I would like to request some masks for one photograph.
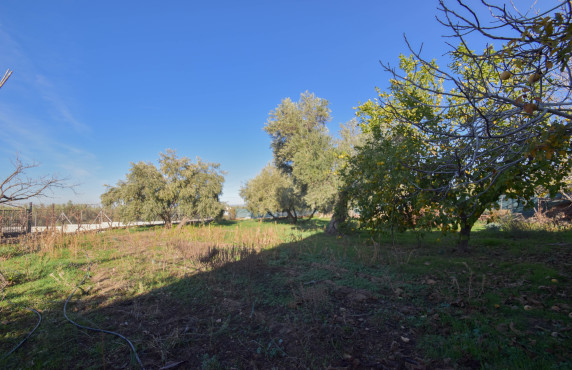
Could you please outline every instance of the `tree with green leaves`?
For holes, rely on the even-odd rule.
[[[428,135],[440,137],[468,159],[459,166],[458,156],[451,155],[447,164],[442,158],[439,170],[457,180],[443,183],[440,192],[445,193],[463,183],[482,183],[490,185],[504,181],[504,172],[519,171],[512,168],[521,166],[533,168],[542,162],[546,172],[554,156],[558,162],[565,162],[570,154],[572,127],[569,122],[572,117],[571,72],[568,62],[572,51],[571,4],[566,1],[557,1],[543,10],[535,10],[525,13],[481,1],[482,8],[493,16],[494,23],[487,23],[478,17],[473,3],[470,7],[465,0],[457,0],[457,7],[440,0],[440,22],[448,28],[458,43],[449,53],[451,61],[449,68],[438,68],[410,48],[417,63],[425,67],[435,80],[450,88],[438,90],[431,87],[418,86],[409,98],[415,100],[420,92],[434,94],[434,103],[418,103],[434,110],[438,120],[426,119],[407,121]],[[387,64],[381,64],[392,75],[396,90],[407,96],[415,84],[411,77],[403,75]],[[486,45],[483,52],[476,52],[469,47],[468,34],[479,34],[492,43],[503,43],[497,49],[491,44]],[[479,170],[482,174],[474,175],[474,170]],[[473,196],[481,194],[475,191]]]
[[[349,210],[348,206],[350,202],[350,194],[344,182],[344,175],[348,170],[351,161],[355,160],[355,156],[359,147],[365,145],[367,141],[371,137],[370,132],[363,131],[357,119],[354,118],[344,124],[340,124],[339,138],[335,143],[335,147],[336,157],[334,163],[334,169],[331,174],[335,179],[336,188],[337,187],[331,219],[325,230],[326,234],[333,235],[338,235],[343,233],[343,227],[347,220]]]
[[[434,214],[431,210],[433,194],[421,192],[422,187],[430,186],[430,182],[415,170],[426,165],[431,146],[425,135],[405,120],[395,116],[396,110],[410,119],[432,116],[433,112],[432,108],[420,109],[410,109],[419,101],[431,102],[432,94],[418,94],[414,101],[394,89],[393,80],[388,93],[377,90],[379,94],[377,101],[369,101],[359,106],[356,113],[361,123],[362,130],[368,134],[362,143],[356,146],[353,154],[342,172],[345,193],[351,201],[352,207],[356,209],[364,226],[375,232],[382,230],[399,231],[423,226],[426,219]],[[441,88],[423,69],[417,70],[412,58],[401,57],[400,66],[406,74],[413,75],[417,84],[437,89]],[[416,87],[411,84],[409,93],[415,93]]]
[[[301,93],[299,101],[294,103],[290,98],[283,99],[276,109],[270,112],[269,117],[264,129],[272,138],[271,144],[276,168],[290,179],[293,185],[293,191],[292,196],[298,200],[301,209],[309,209],[313,212],[317,211],[328,212],[332,210],[337,190],[336,178],[333,174],[336,152],[333,140],[329,134],[326,125],[330,118],[330,111],[327,100],[319,98],[309,92]],[[291,215],[293,222],[298,218]]]
[[[297,219],[297,209],[300,210],[300,204],[294,196],[295,191],[290,177],[282,173],[273,164],[267,164],[257,176],[247,182],[240,190],[240,196],[244,199],[247,208],[252,214],[262,216],[268,215],[277,220],[279,213],[283,212],[289,214],[291,218]]]
[[[400,79],[392,79],[389,92],[380,94],[377,102],[367,102],[357,109],[365,128],[372,131],[372,140],[360,147],[345,177],[348,190],[353,195],[364,224],[376,231],[383,228],[398,229],[438,225],[444,230],[460,230],[460,247],[467,248],[472,227],[482,213],[496,202],[502,194],[527,200],[535,196],[534,190],[539,186],[556,190],[569,165],[566,156],[539,157],[525,163],[518,161],[521,148],[510,144],[510,138],[499,138],[489,141],[468,135],[459,135],[454,133],[471,111],[463,99],[455,97],[456,88],[447,93],[433,72],[439,69],[434,62],[426,64],[413,57],[400,57]],[[469,81],[477,73],[492,81],[500,77],[494,73],[494,68],[485,64],[474,65],[470,59],[456,57],[450,67]],[[489,176],[497,171],[501,160],[509,164],[497,176]],[[440,100],[447,94],[446,102],[451,105],[444,113]],[[510,126],[511,120],[497,122],[498,127]],[[481,88],[472,80],[473,87]],[[481,102],[481,108],[488,103]],[[423,122],[423,129],[418,125]]]
[[[223,204],[219,201],[224,180],[223,174],[219,169],[219,164],[204,162],[199,159],[194,164],[188,157],[177,157],[176,152],[168,149],[165,153],[160,153],[159,168],[151,163],[140,162],[132,164],[131,168],[125,180],[119,181],[116,186],[107,186],[107,190],[101,197],[102,203],[106,206],[118,206],[121,218],[127,221],[144,220],[149,221],[160,219],[164,221],[166,227],[171,227],[175,215],[204,220],[215,218],[224,210]]]
[[[439,215],[441,226],[447,228],[461,228],[461,247],[467,246],[472,226],[482,212],[496,202],[501,194],[517,198],[530,199],[539,186],[553,193],[559,188],[570,167],[571,141],[571,75],[568,63],[571,53],[571,6],[569,2],[558,2],[549,8],[529,15],[481,1],[495,19],[495,23],[488,26],[464,0],[457,0],[457,8],[440,0],[441,23],[448,27],[459,44],[449,52],[451,64],[444,69],[425,59],[410,47],[413,54],[406,69],[401,59],[399,71],[386,64],[382,64],[392,77],[389,94],[381,95],[377,112],[370,110],[369,123],[379,124],[379,117],[394,130],[398,127],[406,127],[422,139],[416,160],[400,161],[407,174],[407,183],[418,189],[405,198],[410,203],[414,198],[418,206],[428,209],[439,204],[431,213]],[[470,50],[467,34],[480,34],[490,41],[504,43],[498,50],[488,43],[482,53]],[[373,152],[386,152],[391,145],[374,143]],[[379,211],[376,220],[389,216],[387,208]]]

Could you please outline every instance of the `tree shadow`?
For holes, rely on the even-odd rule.
[[[211,245],[189,241],[168,246],[164,258],[146,250],[150,243],[141,242],[139,252],[132,249],[123,251],[127,261],[142,271],[142,278],[119,272],[125,261],[103,255],[93,264],[89,278],[70,300],[67,310],[69,316],[78,323],[120,333],[133,342],[146,368],[276,368],[281,369],[342,367],[353,368],[414,368],[423,362],[416,347],[420,333],[410,322],[433,309],[422,295],[407,297],[400,293],[387,267],[373,257],[379,251],[364,236],[364,244],[354,237],[330,238],[319,232],[269,249],[256,250],[245,246]],[[35,301],[44,318],[41,326],[19,350],[0,362],[2,368],[137,368],[136,364],[126,342],[111,335],[76,328],[63,318],[63,305],[74,287],[66,285],[58,291],[48,288],[38,288],[29,296],[46,297],[45,301]],[[7,353],[34,326],[34,316],[21,305],[4,305],[0,325],[0,353]],[[563,272],[570,255],[571,232],[551,233],[549,238],[540,233],[529,243],[536,244],[533,253],[522,257],[537,259],[540,250],[549,257],[558,257],[551,265],[560,264]],[[513,245],[499,244],[497,234],[488,230],[480,230],[473,233],[477,254],[500,261],[513,261],[522,240],[515,240]],[[425,248],[433,248],[433,256],[438,248],[450,248],[454,244],[439,245],[440,234],[427,236],[419,249],[414,233],[399,235],[397,240],[402,249],[417,248],[422,258]],[[292,227],[301,232],[323,228],[328,221],[313,219]],[[411,285],[410,290],[424,294],[421,287]],[[424,362],[430,367],[445,366],[438,362]],[[393,247],[382,245],[386,253],[394,253]],[[78,271],[86,271],[87,265],[77,264]],[[99,264],[107,266],[104,274],[97,268]],[[555,245],[561,246],[556,254]]]
[[[299,220],[295,226],[297,230],[302,231],[324,231],[329,222],[329,220],[314,218],[311,219],[303,219]]]
[[[382,367],[400,368],[417,356],[412,332],[405,332],[401,325],[405,318],[399,309],[404,303],[389,299],[392,290],[383,281],[383,269],[361,267],[356,271],[342,261],[332,257],[333,250],[322,249],[320,258],[314,258],[314,249],[325,247],[323,235],[313,235],[293,243],[284,243],[275,248],[258,251],[242,247],[222,248],[214,247],[195,261],[196,271],[187,271],[185,275],[167,278],[168,284],[151,290],[153,279],[162,274],[161,267],[149,263],[148,269],[158,268],[146,275],[145,281],[128,281],[114,290],[104,290],[104,282],[90,281],[93,290],[76,292],[68,306],[68,316],[81,324],[118,332],[133,341],[145,368],[267,368]],[[44,321],[39,330],[18,351],[0,362],[5,368],[138,367],[125,342],[113,336],[79,329],[64,320],[62,312],[65,296],[43,307]],[[0,341],[0,349],[4,354],[29,325],[29,319],[15,308],[1,329],[19,334]],[[312,220],[302,225],[301,230],[312,230],[323,226],[326,221]],[[412,338],[408,342],[396,340],[401,334]]]

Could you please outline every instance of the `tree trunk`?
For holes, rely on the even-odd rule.
[[[334,208],[334,212],[330,221],[326,228],[325,233],[329,235],[337,235],[341,234],[340,229],[341,224],[345,223],[348,214],[347,207],[347,193],[343,191],[338,194],[338,199],[336,200],[336,204]]]
[[[463,215],[461,215],[461,228],[460,232],[459,249],[463,252],[467,252],[468,248],[472,226],[472,225],[469,221],[467,216]]]
[[[318,210],[314,209],[308,218],[308,220],[311,220],[316,212]]]
[[[172,222],[171,217],[165,215],[162,217],[164,222],[164,226],[166,229],[170,229],[172,226]]]
[[[295,210],[288,209],[287,212],[288,216],[292,221],[293,224],[296,224],[297,222],[297,216]]]
[[[177,228],[175,229],[179,230],[184,226],[186,226],[190,221],[191,220],[187,217],[184,217],[177,226]]]

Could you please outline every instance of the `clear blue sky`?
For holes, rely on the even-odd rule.
[[[396,64],[399,54],[407,52],[403,34],[417,47],[424,43],[424,56],[440,59],[446,48],[442,34],[448,32],[435,21],[437,1],[426,0],[374,1],[154,1],[42,1],[3,0],[0,4],[0,73],[9,68],[15,72],[0,92],[0,175],[8,174],[12,168],[10,160],[18,154],[24,161],[40,163],[29,175],[56,174],[78,184],[75,191],[58,192],[44,202],[98,203],[105,184],[115,185],[128,172],[131,162],[148,161],[156,163],[159,153],[168,148],[177,149],[177,154],[219,163],[227,173],[222,200],[232,204],[243,203],[238,194],[240,186],[253,177],[271,160],[270,139],[262,129],[270,111],[286,96],[296,100],[306,89],[329,101],[332,112],[331,131],[354,116],[353,107],[376,96],[375,87],[387,88],[389,76],[380,68],[379,59]]]

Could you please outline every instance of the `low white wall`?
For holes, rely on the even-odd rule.
[[[99,224],[67,224],[54,227],[58,232],[71,233],[77,232],[79,231],[102,230],[110,228],[117,228],[133,226],[140,226],[161,225],[165,223],[162,221],[153,221],[147,222],[142,221],[138,222],[125,223],[119,222],[106,222]],[[32,232],[41,232],[46,231],[47,227],[43,226],[32,226]]]

